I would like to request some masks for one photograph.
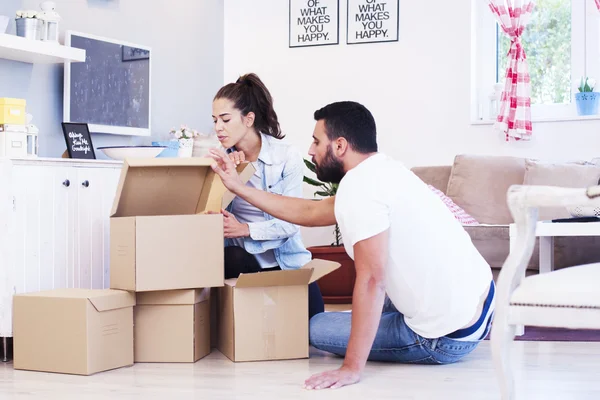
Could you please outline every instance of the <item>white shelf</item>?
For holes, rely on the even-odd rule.
[[[63,63],[67,61],[76,62],[85,62],[86,53],[84,49],[79,49],[58,44],[60,43],[28,39],[14,35],[6,34],[0,34],[0,58],[29,63]]]

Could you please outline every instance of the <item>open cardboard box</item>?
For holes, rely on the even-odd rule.
[[[308,285],[338,268],[340,263],[316,259],[299,269],[242,274],[236,279],[225,280],[225,287],[219,288],[219,319],[218,324],[219,334],[218,349],[232,361],[251,361],[307,358],[309,354]]]
[[[184,289],[181,290],[142,292],[136,294],[136,306],[134,310],[134,362],[195,362],[209,354],[211,350],[210,303],[209,304],[210,289]]]
[[[218,176],[210,167],[214,160],[207,158],[156,158],[152,159],[129,159],[124,162],[110,220],[110,284],[112,288],[138,292],[177,289],[189,289],[224,286],[224,255],[223,220],[222,215],[207,215],[209,211],[218,212],[233,200],[234,195],[226,189]],[[238,172],[243,182],[247,182],[256,170],[249,162],[238,165]]]
[[[28,370],[86,375],[134,364],[133,310],[136,294],[120,290],[66,289],[53,290],[14,295],[14,312],[13,324],[14,332],[14,368],[20,370]]]

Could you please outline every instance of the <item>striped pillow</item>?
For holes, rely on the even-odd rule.
[[[441,191],[431,185],[428,185],[429,188],[440,197],[443,202],[453,214],[458,221],[463,225],[468,225],[472,226],[479,225],[478,221],[470,215],[464,211],[461,207],[457,205],[447,196]]]

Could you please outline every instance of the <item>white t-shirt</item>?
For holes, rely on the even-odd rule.
[[[263,212],[240,197],[235,197],[232,203],[232,207],[231,211],[240,223],[262,222],[266,220]],[[262,269],[278,266],[278,264],[273,250],[267,250],[266,252],[254,255]],[[262,178],[259,167],[255,165],[256,172],[255,172],[246,185],[263,191]],[[244,238],[234,238],[230,240],[237,246],[245,248],[245,243]]]
[[[389,229],[389,244],[388,259],[385,272],[385,283],[387,294],[395,306],[405,317],[406,324],[414,331],[425,338],[437,338],[453,332],[465,326],[474,318],[482,296],[490,286],[492,275],[490,267],[474,246],[468,234],[440,198],[406,167],[381,152],[370,157],[348,172],[339,184],[335,204],[335,213],[347,253],[354,259],[353,247],[357,242],[374,236]]]

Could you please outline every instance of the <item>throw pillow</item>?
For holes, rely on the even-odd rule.
[[[457,205],[447,196],[441,191],[431,185],[427,185],[432,191],[440,197],[443,202],[453,214],[458,221],[463,225],[479,225],[478,221],[470,215],[464,211],[461,207]]]

